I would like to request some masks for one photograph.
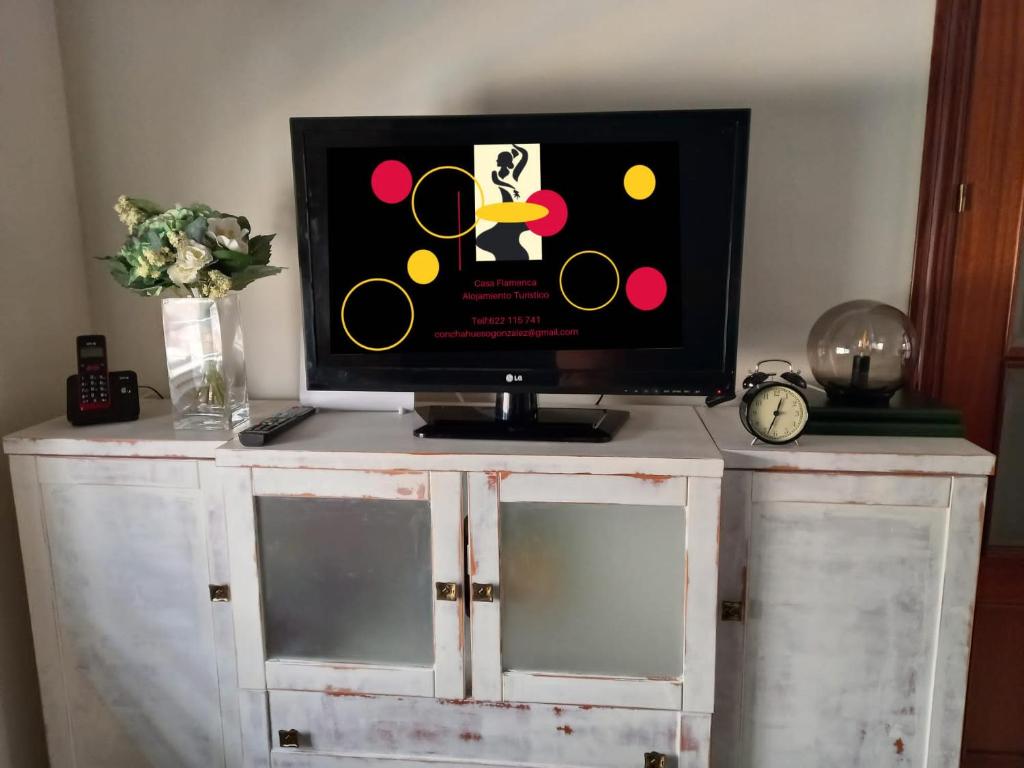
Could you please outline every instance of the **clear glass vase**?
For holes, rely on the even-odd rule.
[[[175,429],[228,429],[249,418],[249,406],[246,385],[243,336],[240,319],[240,304],[236,294],[218,299],[196,298],[165,298],[162,302],[163,324],[170,393]]]

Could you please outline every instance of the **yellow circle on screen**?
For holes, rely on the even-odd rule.
[[[654,172],[647,166],[639,164],[629,168],[624,177],[624,186],[627,193],[632,199],[643,200],[651,196],[655,190],[656,180]]]
[[[411,279],[418,284],[425,285],[434,281],[439,273],[439,262],[437,257],[432,251],[425,249],[419,249],[412,253],[407,262],[407,270]]]

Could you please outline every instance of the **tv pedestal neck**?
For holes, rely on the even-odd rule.
[[[514,440],[573,442],[608,442],[629,418],[629,411],[592,408],[538,408],[536,394],[527,392],[497,393],[495,407],[491,408],[474,406],[429,406],[417,410],[426,423],[414,432],[417,437],[436,438]]]

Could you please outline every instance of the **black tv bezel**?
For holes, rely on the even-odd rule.
[[[521,392],[584,394],[673,394],[703,396],[733,396],[735,388],[740,286],[746,193],[750,116],[749,108],[728,109],[425,116],[345,117],[294,117],[290,119],[297,228],[298,257],[301,281],[306,383],[307,390]],[[597,355],[606,363],[600,367],[537,367],[523,361],[536,352],[509,351],[500,353],[501,365],[411,366],[398,363],[386,365],[365,364],[381,358],[375,352],[332,356],[347,358],[348,366],[320,360],[319,350],[328,348],[318,336],[314,281],[327,285],[328,264],[314,264],[309,219],[309,191],[307,181],[308,142],[311,135],[327,133],[348,138],[363,136],[367,145],[375,144],[371,137],[415,128],[427,136],[444,134],[450,140],[452,131],[464,130],[464,140],[473,143],[482,128],[507,131],[509,122],[544,124],[565,130],[581,122],[616,119],[627,120],[679,118],[713,121],[734,127],[735,152],[733,157],[731,221],[726,286],[726,314],[722,345],[722,367],[714,369],[692,370],[680,365],[651,368],[633,368],[628,361],[652,350],[565,350],[561,356]],[[682,349],[662,350],[667,360],[686,354]]]

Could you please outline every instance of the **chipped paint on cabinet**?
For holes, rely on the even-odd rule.
[[[225,766],[227,753],[237,755],[230,724],[232,705],[221,700],[219,662],[230,665],[231,648],[218,647],[228,636],[215,623],[209,596],[210,562],[223,557],[223,537],[210,536],[210,500],[215,488],[202,488],[195,461],[140,462],[114,458],[95,462],[77,458],[35,458],[16,455],[12,461],[32,614],[52,765],[165,768]]]
[[[870,477],[773,473],[768,485],[762,473],[727,471],[720,583],[730,599],[745,600],[744,624],[721,627],[718,668],[731,670],[720,683],[714,729],[715,765],[765,768],[828,765],[894,768],[901,766],[948,768],[958,765],[975,583],[986,482],[978,477],[927,478],[933,485],[881,484]],[[855,504],[808,499],[836,499],[829,487],[856,486],[861,479],[878,493]]]
[[[657,751],[676,757],[680,747],[679,713],[670,711],[618,709],[518,703],[484,702],[423,698],[327,695],[317,693],[272,691],[270,695],[271,729],[275,736],[279,730],[296,729],[300,735],[299,752],[366,758],[388,756],[405,759],[434,759],[477,764],[566,768],[619,768],[643,765],[644,752]],[[687,721],[687,738],[699,742],[704,720],[692,725]],[[273,753],[293,751],[275,747]]]

